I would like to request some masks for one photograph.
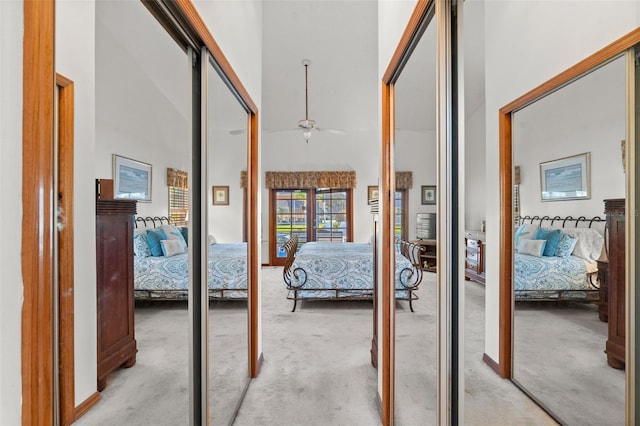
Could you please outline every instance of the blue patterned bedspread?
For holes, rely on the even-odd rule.
[[[517,253],[515,257],[514,268],[515,273],[514,286],[516,293],[516,298],[532,298],[536,295],[544,295],[546,291],[551,298],[557,291],[575,290],[596,290],[589,283],[586,266],[583,260],[579,257],[571,256],[565,258],[544,256],[538,257]],[[577,291],[578,298],[582,298],[581,293]]]
[[[168,294],[185,296],[188,291],[188,254],[184,253],[170,257],[142,257],[134,256],[134,287],[137,296],[144,296],[142,290],[149,291],[147,297],[152,298],[156,297],[161,298]],[[247,298],[247,243],[218,243],[209,246],[208,282],[210,296],[224,298]]]
[[[342,298],[358,296],[367,296],[373,294],[373,245],[366,243],[354,243],[308,242],[301,247],[294,261],[292,268],[294,275],[292,281],[292,286],[297,288],[297,298]],[[403,285],[400,279],[400,274],[407,275],[405,268],[412,268],[410,261],[400,254],[396,252],[396,297],[400,299],[408,299],[409,291]]]

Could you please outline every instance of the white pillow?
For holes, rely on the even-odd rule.
[[[177,239],[171,239],[167,240],[162,240],[160,241],[162,249],[163,255],[166,257],[170,257],[175,255],[184,253],[185,251],[182,242]]]
[[[577,238],[576,244],[571,254],[575,256],[580,257],[591,263],[599,259],[601,255],[604,243],[604,238],[597,230],[590,228],[573,228],[569,229],[565,229],[564,232],[569,235]]]
[[[546,244],[546,240],[533,240],[524,238],[526,239],[520,239],[517,250],[518,250],[518,253],[525,254],[538,257],[542,256]]]
[[[216,238],[212,235],[209,235],[208,238],[208,244],[211,245],[216,244],[217,242]]]
[[[160,228],[164,230],[168,240],[177,240],[181,242],[183,246],[183,251],[186,251],[187,244],[182,234],[178,228],[175,225],[170,224],[166,225],[162,225]]]

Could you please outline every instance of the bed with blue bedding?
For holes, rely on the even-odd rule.
[[[563,300],[567,299],[576,300],[598,300],[598,288],[595,284],[593,276],[589,274],[586,261],[576,256],[560,257],[537,257],[525,254],[516,253],[514,261],[514,289],[516,300]]]
[[[583,217],[577,219],[571,218],[527,216],[519,225],[515,232],[514,245],[515,249],[513,283],[515,301],[557,301],[562,300],[585,301],[599,301],[599,283],[597,277],[597,260],[606,259],[606,251],[604,247],[605,221],[600,218],[587,219]]]
[[[163,256],[157,257],[134,257],[134,291],[136,299],[185,299],[188,295],[188,252],[168,257]],[[209,245],[208,276],[209,298],[214,299],[247,299],[247,248],[246,243],[217,243]]]
[[[373,299],[373,245],[368,243],[338,242],[306,242],[295,255],[289,269],[290,273],[289,278],[286,277],[287,268],[285,265],[285,281],[288,291],[287,298],[294,301],[294,312],[297,300],[314,300],[329,299],[340,300]],[[408,300],[410,303],[417,298],[414,292],[421,281],[422,271],[419,266],[419,260],[413,262],[408,259],[412,257],[411,250],[415,250],[415,258],[419,259],[418,247],[405,248],[406,257],[400,251],[396,251],[396,298],[400,300]]]
[[[169,224],[167,218],[138,218],[136,222],[137,227],[134,233],[134,297],[139,300],[183,300],[188,298],[189,286],[189,256],[187,248],[188,228],[179,228]],[[208,249],[208,272],[207,277],[209,298],[218,300],[247,299],[247,242],[233,243],[217,243],[214,239],[210,239]]]

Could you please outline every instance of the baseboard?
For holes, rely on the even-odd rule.
[[[496,362],[489,356],[485,353],[484,352],[482,359],[488,366],[494,370],[496,374],[500,375],[499,370],[499,364]]]
[[[74,421],[76,421],[89,411],[92,407],[98,403],[101,397],[99,392],[95,392],[77,406],[75,407],[74,414]]]

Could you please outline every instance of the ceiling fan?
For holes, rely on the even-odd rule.
[[[309,119],[308,108],[308,68],[312,62],[308,59],[301,60],[305,70],[305,118],[298,121],[297,127],[293,129],[276,130],[272,132],[293,131],[301,131],[304,139],[308,143],[314,131],[343,135],[347,133],[342,130],[331,129],[318,127],[315,120]],[[240,129],[236,130],[231,130],[229,134],[235,135],[245,133],[246,129]]]
[[[294,129],[287,129],[290,130],[297,130],[302,132],[304,140],[308,142],[312,135],[312,132],[317,131],[343,135],[347,133],[341,130],[322,128],[317,126],[316,121],[309,118],[308,109],[308,68],[312,62],[308,59],[304,59],[302,62],[305,72],[305,118],[298,121],[298,126]]]

